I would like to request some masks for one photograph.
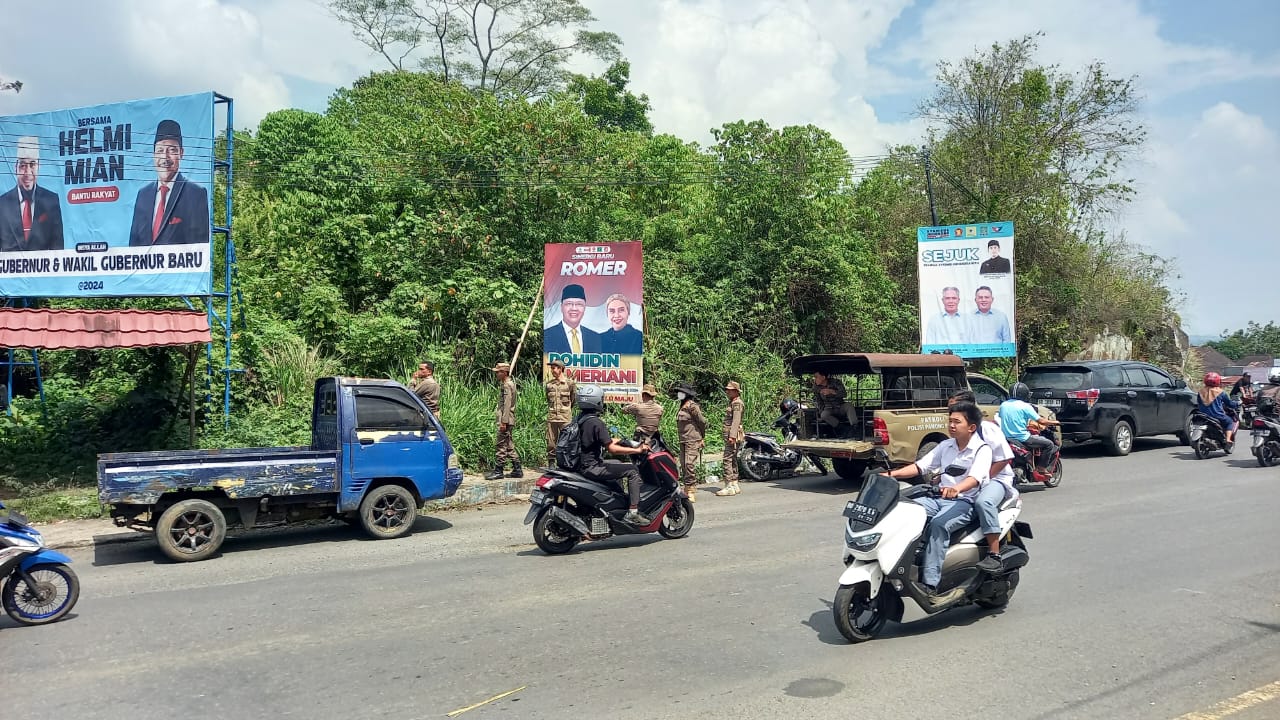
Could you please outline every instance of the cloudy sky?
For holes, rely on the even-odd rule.
[[[599,19],[598,28],[618,32],[633,67],[633,88],[650,96],[657,130],[700,141],[709,139],[709,128],[734,120],[761,118],[773,124],[813,123],[832,131],[854,155],[879,154],[890,144],[919,141],[922,127],[910,118],[913,107],[929,92],[935,64],[1022,34],[1043,30],[1039,60],[1072,69],[1100,59],[1114,74],[1138,76],[1151,141],[1127,172],[1138,181],[1140,196],[1117,220],[1115,229],[1177,264],[1185,329],[1194,334],[1214,334],[1252,321],[1280,321],[1280,284],[1271,279],[1280,267],[1279,222],[1267,220],[1268,207],[1280,197],[1280,57],[1273,35],[1280,26],[1280,4],[1265,0],[1167,0],[667,0],[584,0]],[[7,4],[5,42],[0,44],[0,77],[26,82],[22,94],[0,93],[0,114],[13,114],[214,89],[235,97],[237,126],[252,127],[266,112],[286,106],[322,110],[331,91],[383,64],[328,15],[322,0],[184,0],[176,2],[46,0]]]

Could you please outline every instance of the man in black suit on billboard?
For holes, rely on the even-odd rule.
[[[980,267],[979,273],[983,275],[1004,274],[1011,272],[1011,265],[1009,259],[1000,255],[1001,249],[999,241],[995,239],[988,241],[988,249],[990,254],[990,258],[982,263]]]
[[[601,343],[600,334],[580,325],[587,307],[584,287],[578,284],[569,284],[563,289],[560,304],[562,322],[544,329],[544,353],[569,353],[576,354],[601,352]]]
[[[158,177],[157,182],[148,184],[138,192],[130,235],[130,246],[197,244],[208,244],[210,240],[210,211],[206,189],[184,177],[179,171],[184,152],[181,128],[175,120],[161,120],[157,128],[153,152],[153,161]]]
[[[38,186],[39,168],[39,139],[33,136],[18,138],[16,151],[15,174],[17,184],[13,189],[0,196],[0,251],[27,251],[62,250],[64,245],[62,221],[58,194]]]

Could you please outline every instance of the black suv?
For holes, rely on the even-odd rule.
[[[1033,402],[1053,409],[1062,425],[1063,437],[1077,442],[1100,438],[1114,455],[1126,455],[1131,451],[1134,437],[1175,433],[1184,444],[1188,443],[1189,421],[1197,395],[1184,382],[1149,364],[1135,361],[1081,361],[1037,365],[1026,368],[1021,380],[1030,387]]]

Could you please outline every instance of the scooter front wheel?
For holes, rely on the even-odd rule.
[[[661,536],[667,539],[677,539],[685,537],[692,528],[694,520],[694,506],[687,498],[681,497],[676,500],[663,518],[658,530]]]
[[[76,604],[80,590],[78,577],[69,566],[58,562],[32,565],[26,574],[34,584],[30,584],[15,572],[10,575],[2,590],[2,601],[5,611],[17,622],[24,625],[37,625],[51,623],[63,618]]]
[[[849,586],[841,586],[838,590],[832,606],[834,621],[841,634],[853,644],[873,639],[880,632],[888,618],[885,609],[885,595],[883,591],[873,599],[869,597],[869,584],[864,582]]]

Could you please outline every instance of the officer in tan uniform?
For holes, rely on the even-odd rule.
[[[679,385],[676,389],[676,399],[680,403],[677,418],[677,426],[680,443],[681,479],[685,491],[690,501],[695,503],[696,470],[702,448],[704,443],[707,421],[700,407],[696,401],[696,392],[687,385]]]
[[[439,412],[440,388],[439,382],[434,378],[434,363],[426,361],[420,364],[418,369],[413,375],[413,381],[411,389],[438,418]]]
[[[495,414],[497,426],[495,468],[484,476],[491,480],[502,478],[504,465],[510,460],[513,469],[505,477],[522,478],[523,474],[520,459],[514,443],[512,434],[516,421],[515,410],[516,406],[517,390],[515,382],[510,379],[510,363],[500,362],[493,369],[500,384],[500,390]]]
[[[564,375],[565,363],[556,358],[549,365],[553,378],[544,384],[547,403],[546,440],[549,466],[554,467],[556,462],[555,453],[556,443],[560,432],[573,418],[573,408],[577,391],[576,383]]]
[[[837,377],[828,375],[821,371],[816,371],[813,377],[813,382],[817,406],[818,420],[830,428],[827,437],[836,437],[841,420],[847,421],[851,428],[854,424],[854,407],[846,401],[847,393],[844,383]]]
[[[628,404],[621,409],[623,413],[635,417],[637,426],[635,435],[635,439],[647,443],[659,429],[661,418],[665,410],[663,406],[655,400],[656,390],[652,384],[644,384],[642,391],[642,397],[641,402]]]
[[[729,398],[723,425],[723,436],[724,442],[722,474],[724,487],[715,493],[716,496],[732,496],[740,493],[737,462],[737,450],[744,439],[742,424],[744,405],[740,397],[740,385],[735,381],[729,381],[724,388]]]

